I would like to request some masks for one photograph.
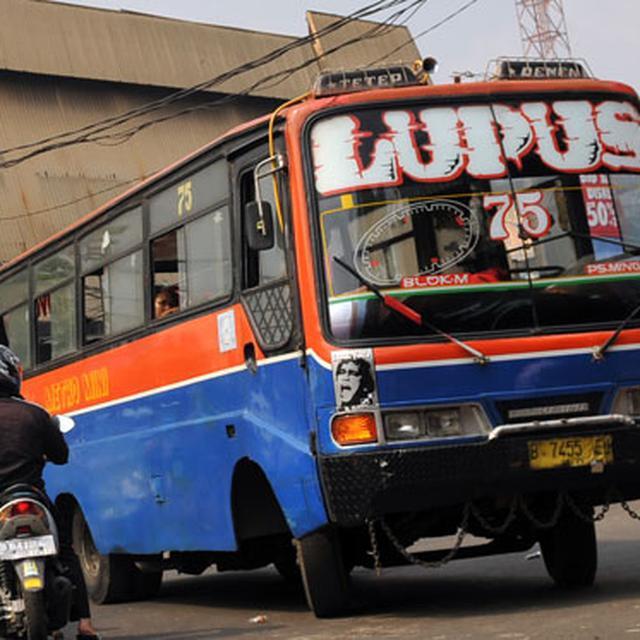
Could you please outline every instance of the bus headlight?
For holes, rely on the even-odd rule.
[[[384,420],[386,436],[390,440],[397,440],[414,439],[424,437],[425,431],[421,415],[416,412],[396,412],[385,415]]]
[[[460,408],[447,408],[445,409],[425,411],[426,431],[428,436],[433,437],[445,437],[459,435],[463,433]]]
[[[468,435],[477,435],[488,434],[491,428],[488,420],[483,410],[478,404],[432,407],[413,411],[386,412],[384,416],[384,426],[387,439],[391,441],[424,439],[429,438],[443,438]]]
[[[640,415],[640,387],[630,387],[626,388],[620,389],[615,398],[612,408],[612,413],[616,414],[635,415]]]

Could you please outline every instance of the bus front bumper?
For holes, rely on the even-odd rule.
[[[319,469],[330,520],[341,526],[357,526],[369,519],[393,513],[418,512],[475,501],[520,495],[567,492],[578,494],[593,505],[640,498],[640,427],[635,424],[602,421],[588,428],[555,430],[551,432],[503,433],[498,437],[479,442],[451,445],[410,446],[318,456]],[[534,469],[530,457],[531,443],[557,438],[586,438],[610,435],[611,455],[609,460],[580,466],[559,466],[554,468]]]

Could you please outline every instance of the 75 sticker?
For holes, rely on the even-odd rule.
[[[548,234],[553,224],[552,216],[542,203],[544,195],[542,191],[528,191],[515,194],[515,200],[510,193],[484,195],[483,204],[486,213],[496,210],[490,222],[490,237],[494,240],[505,240],[518,234],[518,212],[520,216],[520,224],[529,238],[540,238]]]

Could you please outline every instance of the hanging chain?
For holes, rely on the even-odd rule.
[[[563,494],[565,502],[574,514],[581,520],[588,523],[591,522],[598,522],[604,519],[610,508],[611,504],[611,491],[609,490],[606,495],[605,502],[597,514],[587,512],[585,513],[568,493]]]
[[[470,503],[471,514],[481,526],[484,529],[488,532],[496,535],[500,535],[504,533],[516,517],[518,506],[518,498],[514,496],[512,500],[508,513],[504,521],[501,525],[497,526],[491,524],[488,519],[481,514],[477,507]]]
[[[470,503],[466,503],[464,507],[462,520],[459,526],[453,546],[447,554],[439,560],[431,562],[421,560],[420,558],[408,551],[396,537],[387,523],[381,517],[378,521],[381,528],[384,532],[393,546],[409,563],[429,569],[442,567],[454,558],[457,554],[462,544],[467,533],[467,528],[471,510]]]
[[[572,511],[574,515],[585,522],[597,522],[602,521],[610,509],[614,492],[611,487],[607,492],[604,503],[597,513],[585,512],[568,492],[557,493],[556,502],[551,517],[546,521],[542,520],[536,516],[526,502],[522,495],[513,496],[507,515],[501,525],[493,525],[471,501],[464,504],[462,520],[457,530],[455,541],[450,551],[438,561],[425,561],[408,551],[395,535],[383,518],[366,519],[376,575],[380,576],[382,566],[380,550],[376,530],[376,522],[398,553],[410,563],[427,569],[440,568],[456,557],[468,532],[469,521],[472,516],[484,530],[494,535],[500,535],[504,533],[516,518],[519,511],[538,529],[550,529],[557,525],[561,517],[565,505]],[[636,511],[624,500],[620,500],[620,504],[624,511],[632,518],[640,521],[640,513]]]
[[[375,530],[375,520],[369,519],[368,518],[367,522],[372,553],[374,561],[374,567],[376,576],[381,576],[381,563],[379,550],[377,538]]]
[[[620,504],[625,512],[633,519],[638,520],[640,520],[640,514],[636,511],[624,500],[623,499],[620,503]]]
[[[539,520],[530,509],[521,495],[519,498],[519,504],[523,514],[525,515],[536,528],[543,529],[549,529],[555,526],[558,522],[562,513],[563,503],[563,499],[562,494],[558,494],[555,507],[551,517],[548,521]]]

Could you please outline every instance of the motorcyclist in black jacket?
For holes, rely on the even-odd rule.
[[[5,489],[17,483],[26,483],[34,486],[44,492],[45,488],[42,474],[46,461],[61,465],[67,463],[69,451],[57,421],[42,407],[24,400],[21,395],[22,372],[19,358],[6,346],[0,344],[0,489]],[[78,624],[77,640],[97,640],[99,637],[92,624],[86,587],[78,559],[71,545],[70,525],[64,522],[55,506],[50,504],[59,529],[60,559],[69,569],[75,588],[74,609]]]

